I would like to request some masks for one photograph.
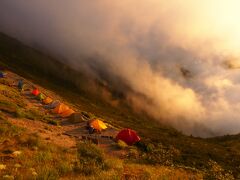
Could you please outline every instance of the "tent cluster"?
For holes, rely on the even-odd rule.
[[[120,140],[126,143],[126,144],[131,146],[131,145],[135,144],[135,143],[140,141],[140,138],[134,130],[130,129],[122,129],[117,135],[115,139],[118,141]],[[93,119],[88,122],[88,125],[89,133],[100,132],[103,130],[107,129],[107,128],[106,124],[102,121],[98,119]]]
[[[45,108],[50,109],[52,109],[52,113],[58,114],[59,115],[64,118],[69,117],[73,114],[75,113],[75,111],[71,109],[71,108],[57,100],[54,100],[50,97],[39,91],[39,89],[35,88],[32,91],[32,95],[33,95],[40,101],[45,105]]]
[[[41,92],[40,91],[39,89],[35,88],[32,91],[32,95],[36,97],[39,101],[41,101],[45,108],[51,110],[51,112],[59,115],[64,118],[70,117],[74,117],[74,114],[80,114],[78,113],[77,113],[68,106],[61,102],[57,100],[54,100],[50,97]],[[115,139],[118,141],[120,140],[124,142],[128,145],[132,145],[140,141],[140,138],[134,130],[130,129],[122,129],[117,135]],[[107,125],[102,121],[96,118],[89,121],[88,120],[87,127],[88,129],[90,134],[95,133],[93,132],[101,133],[102,131],[107,129]],[[22,89],[24,85],[23,80],[20,80],[18,84],[18,89]]]

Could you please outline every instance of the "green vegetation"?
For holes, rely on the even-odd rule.
[[[51,115],[44,113],[46,112],[41,111],[38,109],[33,107],[27,108],[27,103],[25,99],[21,94],[22,93],[13,88],[6,85],[4,85],[0,84],[0,110],[13,116],[13,117],[20,118],[24,118],[32,120],[37,120],[41,121],[54,125],[59,125],[59,123],[58,121],[51,118]]]
[[[124,161],[116,158],[106,156],[102,149],[95,145],[90,143],[79,143],[76,149],[68,149],[56,146],[56,145],[45,142],[38,134],[29,134],[23,129],[17,128],[5,119],[5,115],[1,112],[0,116],[1,128],[0,133],[1,137],[0,150],[0,179],[59,179],[60,177],[68,179],[121,179],[131,177],[138,179],[147,179],[149,178],[166,176],[167,179],[175,176],[176,172],[174,169],[169,169],[161,167],[158,168],[150,166],[141,166],[133,164],[124,163]],[[201,177],[201,173],[191,173],[183,170],[179,172],[178,176],[181,177],[190,175],[194,177]],[[161,173],[159,173],[159,169],[161,169]]]
[[[78,155],[79,163],[76,170],[85,175],[90,175],[97,174],[104,168],[105,164],[104,159],[104,152],[95,145],[90,143],[80,143],[78,146]]]
[[[0,179],[14,178],[15,179],[57,179],[62,176],[68,175],[69,173],[73,173],[73,165],[76,158],[76,151],[68,151],[66,152],[64,148],[58,147],[54,145],[45,143],[37,134],[29,134],[23,129],[17,127],[13,125],[5,119],[4,115],[1,112],[0,117],[1,117],[0,124],[0,166],[3,168],[0,172]]]
[[[98,148],[91,144],[80,144],[78,147],[78,152],[64,152],[61,148],[57,150],[45,148],[40,141],[34,139],[23,141],[18,138],[16,140],[27,153],[22,154],[22,159],[12,162],[17,163],[21,162],[21,167],[24,167],[21,173],[27,171],[22,175],[19,173],[13,176],[26,177],[31,177],[33,173],[40,179],[55,179],[66,176],[75,178],[76,177],[94,176],[100,179],[122,179],[121,171],[130,168],[125,172],[126,179],[127,177],[147,179],[153,177],[159,177],[162,179],[171,179],[171,177],[187,177],[188,173],[201,177],[202,172],[206,178],[219,179],[231,179],[233,174],[235,178],[240,177],[240,150],[239,135],[216,138],[206,139],[190,137],[186,136],[172,128],[159,124],[145,114],[136,114],[125,104],[120,101],[120,107],[113,107],[99,98],[92,94],[87,93],[83,88],[88,84],[88,80],[81,73],[76,71],[54,59],[24,45],[17,41],[0,33],[0,65],[4,66],[30,80],[50,90],[55,92],[79,109],[92,117],[102,118],[107,122],[117,127],[129,127],[137,131],[143,140],[133,148],[125,147],[121,144],[118,145],[120,149],[127,149],[129,155],[122,161],[106,157]],[[9,91],[10,82],[0,80],[0,110],[17,118],[24,118],[41,121],[56,125],[59,124],[46,114],[33,108],[26,108],[26,104],[19,91]],[[4,137],[3,141],[19,133],[15,126],[5,124],[0,130]],[[5,175],[11,175],[15,166],[11,163],[10,170],[4,172]],[[34,150],[26,150],[29,146]],[[5,128],[13,129],[8,132]],[[88,160],[87,164],[83,164]],[[164,164],[164,168],[160,167]]]
[[[0,144],[4,142],[5,140],[9,140],[7,139],[17,135],[22,134],[20,133],[24,130],[20,128],[17,128],[19,127],[13,125],[7,121],[5,116],[0,110]]]
[[[117,145],[118,148],[123,149],[127,148],[128,146],[124,141],[120,140],[118,140]]]

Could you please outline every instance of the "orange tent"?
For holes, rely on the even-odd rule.
[[[54,110],[53,108],[53,113],[60,114],[61,114],[66,111],[69,110],[69,107],[65,105],[62,103],[60,103]]]
[[[53,101],[54,100],[49,97],[47,97],[43,100],[43,104],[47,104],[45,105],[52,103]]]
[[[66,111],[61,114],[61,118],[62,116],[63,118],[71,116],[74,112],[75,114],[75,111],[71,109],[70,109]]]

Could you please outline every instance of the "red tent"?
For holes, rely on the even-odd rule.
[[[120,131],[116,137],[116,140],[121,140],[125,142],[126,144],[131,145],[132,145],[137,142],[140,141],[140,137],[138,136],[136,132],[130,129],[124,129]]]
[[[37,89],[34,89],[32,92],[33,95],[38,96],[40,93],[41,92]]]

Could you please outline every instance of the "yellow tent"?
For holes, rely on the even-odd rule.
[[[54,100],[49,97],[47,97],[43,100],[43,104],[47,105],[48,104],[52,103],[53,101]]]
[[[62,113],[61,116],[62,117],[64,118],[67,117],[71,116],[74,112],[75,114],[75,111],[71,109],[68,109],[68,110]]]
[[[65,105],[62,103],[60,103],[54,110],[53,108],[53,113],[60,114],[61,114],[66,111],[69,110],[69,107]]]
[[[107,129],[107,127],[103,121],[96,119],[95,119],[91,121],[89,125],[93,128],[99,131],[106,129]]]

